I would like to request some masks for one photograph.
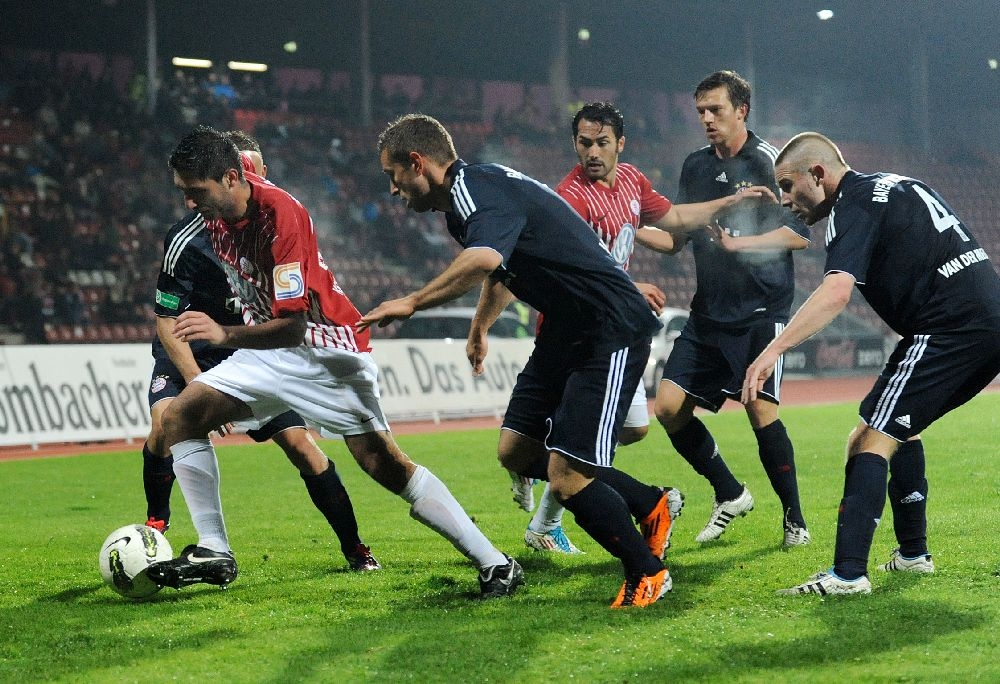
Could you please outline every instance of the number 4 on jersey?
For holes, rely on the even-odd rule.
[[[955,216],[946,210],[942,204],[918,185],[913,185],[912,187],[926,204],[935,227],[940,234],[949,229],[954,229],[959,235],[963,242],[969,242],[969,237],[961,228],[961,221]]]

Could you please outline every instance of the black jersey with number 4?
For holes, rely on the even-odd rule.
[[[904,336],[966,330],[1000,330],[1000,279],[986,253],[940,195],[921,181],[889,173],[863,174],[848,170],[842,180],[827,224],[826,245],[827,253],[826,272],[843,272],[854,275],[858,289],[880,317],[898,333]]]
[[[794,272],[791,252],[786,250],[762,253],[725,251],[712,241],[707,231],[697,231],[690,236],[696,264],[697,288],[691,306],[692,313],[724,326],[742,325],[758,318],[782,318],[787,320],[794,293]],[[774,161],[778,150],[749,131],[748,140],[735,156],[721,160],[710,145],[689,154],[682,167],[677,203],[692,203],[709,201],[735,194],[755,185],[768,187],[778,196],[779,190],[774,179]],[[718,221],[733,237],[759,235],[786,225],[808,241],[809,229],[789,211],[771,202],[749,202],[738,206]]]
[[[501,280],[513,294],[543,314],[539,339],[579,340],[594,344],[595,351],[609,351],[634,344],[656,332],[662,326],[629,277],[612,258],[598,236],[567,202],[546,186],[512,169],[496,164],[467,164],[459,159],[447,171],[454,179],[451,191],[452,211],[446,214],[449,233],[465,248],[485,247],[498,251],[504,260],[491,277]]]
[[[187,310],[204,312],[221,325],[241,325],[243,321],[239,307],[213,248],[200,213],[192,212],[171,227],[164,238],[164,256],[157,282],[154,312],[159,317],[175,317]],[[165,356],[166,352],[158,336],[153,339],[153,356]],[[191,343],[192,352],[196,354],[202,349],[211,346],[207,341],[196,341]]]

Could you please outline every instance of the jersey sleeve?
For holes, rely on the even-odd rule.
[[[877,237],[877,219],[855,204],[844,202],[839,209],[835,207],[830,216],[827,228],[827,256],[824,273],[843,272],[852,275],[858,284],[865,284]]]
[[[164,255],[157,281],[154,308],[155,315],[162,317],[176,317],[190,307],[190,300],[197,274],[203,269],[216,266],[206,264],[196,249],[191,248],[189,244],[179,245],[176,234],[171,231],[164,242]],[[177,247],[182,247],[178,253],[173,250]]]
[[[506,263],[512,254],[519,237],[527,222],[527,218],[523,212],[516,210],[514,206],[504,207],[493,205],[489,205],[478,209],[469,218],[467,222],[468,230],[465,248],[484,247],[490,248],[500,253]]]
[[[472,211],[465,215],[466,229],[464,248],[485,247],[490,248],[500,253],[505,263],[510,259],[519,237],[527,224],[527,216],[521,203],[512,198],[506,197],[496,184],[487,184],[465,174],[456,183],[457,195],[462,206]]]
[[[672,204],[669,200],[654,189],[646,176],[642,175],[639,180],[639,184],[641,192],[641,200],[640,198],[641,210],[640,219],[643,224],[655,223],[670,211]]]
[[[309,291],[307,285],[310,281],[310,271],[312,260],[307,250],[310,241],[305,237],[313,231],[312,220],[305,208],[296,200],[288,195],[275,211],[276,231],[271,250],[274,260],[274,268],[272,273],[274,297],[272,303],[272,314],[277,317],[284,313],[304,312],[309,309]]]

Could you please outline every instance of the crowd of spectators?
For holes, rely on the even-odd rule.
[[[555,116],[529,96],[520,108],[486,113],[479,84],[465,79],[430,79],[417,94],[399,84],[376,88],[372,102],[372,125],[364,125],[349,104],[355,100],[348,88],[330,89],[317,84],[291,91],[259,75],[231,78],[226,74],[175,70],[157,90],[155,111],[150,112],[148,86],[141,74],[117,83],[110,74],[60,64],[57,59],[13,59],[0,53],[0,339],[37,343],[60,341],[143,341],[153,334],[152,302],[166,228],[185,213],[181,196],[174,189],[165,159],[176,140],[193,125],[204,122],[220,129],[244,128],[261,142],[270,178],[297,197],[312,213],[323,254],[343,287],[362,311],[414,287],[444,268],[457,251],[437,214],[415,215],[390,196],[374,152],[377,132],[383,122],[408,111],[425,111],[443,119],[454,133],[459,151],[467,160],[503,162],[554,186],[574,164],[568,116]],[[642,107],[651,98],[632,92],[621,97],[628,124],[626,160],[640,166],[664,195],[673,195],[678,164],[686,152],[703,143],[696,125],[688,120],[664,121]],[[668,294],[668,305],[686,307],[694,288],[693,261],[689,256],[665,257],[638,249],[632,267],[635,278],[659,283]],[[821,243],[796,260],[805,262],[802,272],[816,278],[822,257]],[[990,245],[994,226],[969,224]],[[978,193],[964,192],[961,201],[978,202]],[[393,327],[375,333],[392,335]]]

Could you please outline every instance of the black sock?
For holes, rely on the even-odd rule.
[[[328,459],[329,467],[319,475],[304,475],[300,473],[310,497],[316,507],[325,517],[339,540],[342,552],[346,555],[352,553],[361,542],[353,506],[347,491],[339,477],[333,462]]]
[[[807,527],[802,514],[796,475],[793,446],[780,419],[764,427],[754,431],[758,443],[759,457],[773,489],[780,499],[786,520],[801,527]]]
[[[648,485],[621,471],[613,468],[597,468],[595,478],[606,484],[619,493],[626,503],[632,516],[638,521],[645,519],[657,505],[663,493],[659,487]]]
[[[875,529],[885,506],[888,464],[885,459],[874,453],[862,452],[852,457],[846,469],[845,490],[839,511],[834,560],[834,571],[842,579],[853,580],[867,574],[867,564]]]
[[[572,513],[578,525],[612,555],[620,559],[624,566],[626,575],[654,575],[662,569],[662,562],[651,554],[642,537],[633,523],[624,500],[616,491],[596,478],[581,490],[561,503]]]
[[[173,461],[172,454],[162,458],[149,450],[148,444],[144,444],[142,453],[143,457],[143,482],[147,506],[147,517],[154,518],[168,522],[170,517],[170,508],[169,504],[173,483],[176,478],[172,469]]]
[[[889,470],[888,495],[893,515],[893,525],[901,556],[911,558],[928,553],[926,530],[926,512],[928,489],[928,483],[925,477],[925,458],[922,440],[904,441],[890,461]]]
[[[693,417],[679,432],[667,435],[675,449],[697,472],[708,480],[714,489],[716,500],[720,502],[733,500],[739,497],[743,490],[743,485],[737,481],[728,468],[720,453],[714,440],[702,422],[697,417]]]

